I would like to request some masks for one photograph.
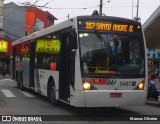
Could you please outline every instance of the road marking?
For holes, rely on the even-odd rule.
[[[9,80],[10,81],[15,81],[10,78],[8,79],[0,79],[0,81],[5,81]]]
[[[19,90],[19,91],[25,95],[25,96],[30,97],[35,97],[35,96],[29,93]]]
[[[6,97],[16,97],[13,93],[8,90],[5,89],[3,90],[2,91]]]

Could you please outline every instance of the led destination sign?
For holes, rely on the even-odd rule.
[[[85,26],[86,30],[92,30],[93,29],[105,31],[110,31],[125,32],[133,32],[134,30],[134,26],[133,25],[123,24],[114,24],[106,22],[93,22],[87,21],[86,24],[86,28]]]
[[[39,39],[37,40],[36,51],[38,53],[55,53],[53,54],[58,53],[60,52],[60,41],[57,39],[49,39],[51,40],[43,39]]]
[[[8,42],[3,40],[0,40],[0,52],[7,53],[8,51]]]

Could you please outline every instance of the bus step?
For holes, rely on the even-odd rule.
[[[34,87],[30,87],[29,89],[34,91],[36,89]]]
[[[67,104],[70,105],[70,102],[63,99],[59,99],[59,101]]]

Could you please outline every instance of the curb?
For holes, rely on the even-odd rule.
[[[146,103],[146,105],[157,106],[155,107],[160,107],[160,101],[151,101],[147,100]]]

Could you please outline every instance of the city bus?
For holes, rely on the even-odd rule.
[[[12,47],[13,52],[12,59],[12,78],[17,81],[17,86],[20,90],[29,89],[48,98],[53,105],[57,105],[61,102],[68,104],[75,107],[110,107],[133,106],[144,105],[147,97],[147,69],[146,46],[142,29],[141,23],[133,20],[118,17],[100,16],[78,16],[76,17],[34,33],[13,42]]]

